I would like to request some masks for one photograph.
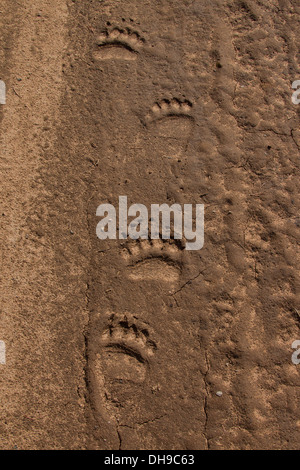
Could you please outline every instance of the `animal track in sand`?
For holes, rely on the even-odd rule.
[[[172,283],[177,282],[180,276],[182,268],[182,255],[184,248],[182,240],[165,240],[161,239],[155,240],[140,240],[129,242],[122,252],[123,257],[127,264],[127,270],[129,278],[136,281],[140,280],[157,281],[167,283]]]
[[[163,136],[173,136],[177,138],[181,135],[177,133],[179,129],[185,133],[193,126],[194,120],[191,114],[192,110],[192,103],[187,100],[181,101],[178,99],[174,98],[170,100],[165,99],[155,103],[145,118],[145,123],[148,127],[152,125],[158,126],[158,129]]]
[[[110,31],[107,30],[99,35],[96,42],[97,49],[94,53],[94,58],[97,60],[107,60],[111,59],[126,60],[135,60],[140,50],[146,41],[138,33],[128,28],[125,29],[116,27]]]
[[[165,99],[154,104],[144,120],[144,124],[149,131],[152,132],[156,139],[158,147],[155,151],[159,156],[162,152],[164,156],[177,158],[181,156],[183,152],[187,149],[188,143],[194,129],[195,121],[192,115],[192,110],[193,106],[191,102],[187,100],[180,100],[176,98],[169,100]]]
[[[150,337],[149,327],[128,312],[122,315],[110,314],[107,326],[102,335],[100,341],[100,346],[101,352],[99,356],[101,364],[101,368],[106,380],[124,382],[142,383],[145,379],[150,360],[157,348],[156,344]]]

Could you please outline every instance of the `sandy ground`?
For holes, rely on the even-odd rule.
[[[300,8],[298,0],[200,0],[20,0],[12,6],[8,0],[0,0],[1,76],[7,87],[7,105],[0,105],[1,135],[1,288],[0,339],[6,344],[6,365],[0,365],[0,449],[299,449],[300,416],[299,403],[299,366],[293,365],[291,344],[300,338],[299,325],[299,105],[291,104],[292,82],[300,78]],[[157,244],[96,239],[96,208],[103,203],[118,204],[119,195],[127,195],[130,203],[205,204],[205,245],[201,251],[186,252],[183,244],[162,240]]]

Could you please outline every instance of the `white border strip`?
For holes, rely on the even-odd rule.
[[[4,341],[0,341],[0,364],[5,365],[6,363],[6,347]]]
[[[4,82],[5,81],[0,80],[0,104],[1,104],[5,105],[6,103],[6,86]]]
[[[293,81],[292,88],[296,90],[293,94],[292,97],[292,103],[296,105],[300,104],[300,97],[299,99],[300,91],[300,80]]]

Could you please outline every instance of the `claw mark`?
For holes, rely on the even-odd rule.
[[[175,98],[174,98],[170,100],[165,99],[159,102],[155,103],[149,113],[146,117],[146,124],[149,124],[155,121],[158,121],[170,117],[178,117],[182,118],[193,119],[191,115],[192,108],[192,104],[189,100],[181,101]]]

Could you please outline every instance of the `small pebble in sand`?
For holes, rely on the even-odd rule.
[[[223,392],[219,391],[215,394],[219,397],[222,397],[223,396]]]

